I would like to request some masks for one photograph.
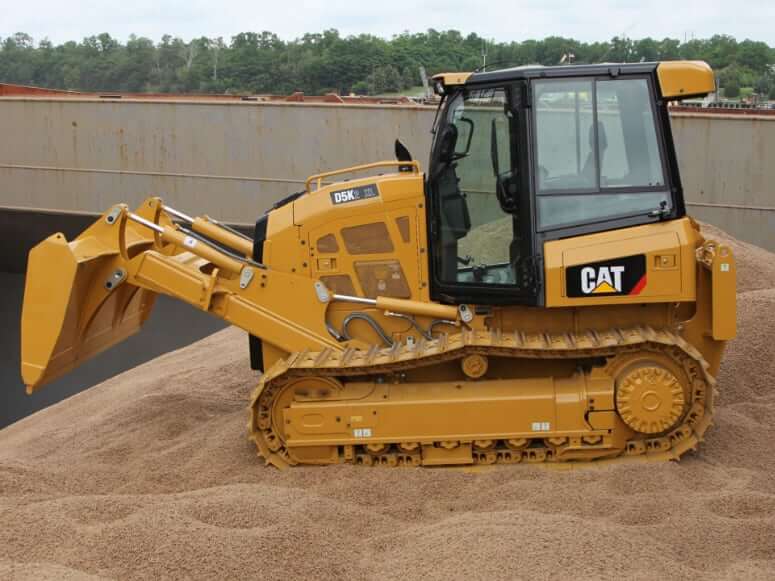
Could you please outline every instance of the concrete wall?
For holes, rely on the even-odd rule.
[[[249,224],[274,201],[303,187],[304,178],[314,173],[393,157],[393,141],[399,136],[423,165],[428,157],[434,108],[414,106],[195,101],[152,101],[32,98],[0,98],[0,205],[99,213],[120,200],[135,205],[148,195],[161,194],[168,203],[192,213],[206,213],[235,224]],[[692,215],[715,224],[748,241],[775,250],[775,117],[686,114],[673,115],[674,134],[679,154],[687,201]]]

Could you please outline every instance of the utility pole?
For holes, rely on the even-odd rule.
[[[425,99],[429,99],[432,97],[433,93],[430,82],[429,82],[425,68],[423,65],[420,65],[419,70],[424,92]]]
[[[212,74],[213,81],[217,81],[217,73],[219,52],[221,45],[221,41],[220,37],[216,40],[212,39],[209,41],[210,47],[213,52],[213,76]]]

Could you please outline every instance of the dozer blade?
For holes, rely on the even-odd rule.
[[[21,333],[21,371],[28,394],[138,331],[149,315],[155,301],[156,293],[128,284],[118,284],[126,274],[116,267],[118,251],[103,244],[95,236],[80,237],[69,244],[62,234],[55,234],[39,244],[30,251],[25,285]]]

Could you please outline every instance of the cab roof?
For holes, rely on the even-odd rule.
[[[624,74],[656,74],[660,87],[662,97],[669,100],[703,96],[715,90],[715,78],[712,70],[708,64],[702,61],[664,61],[660,62],[628,63],[611,63],[553,66],[528,65],[491,71],[472,72],[441,73],[433,76],[433,80],[446,88],[457,86],[540,78],[565,78],[581,76],[606,76],[615,77]]]

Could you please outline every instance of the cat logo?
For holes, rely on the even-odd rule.
[[[566,269],[566,290],[567,296],[577,298],[597,296],[638,295],[643,291],[647,283],[646,262],[645,255],[635,255],[598,262],[571,266]]]
[[[618,293],[622,292],[622,274],[625,270],[625,266],[602,266],[598,268],[588,267],[582,268],[581,273],[581,289],[584,294],[603,294]]]

